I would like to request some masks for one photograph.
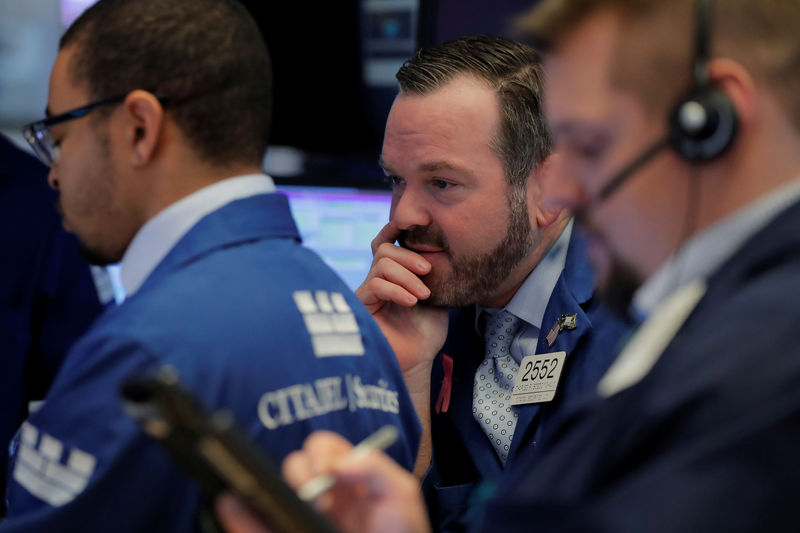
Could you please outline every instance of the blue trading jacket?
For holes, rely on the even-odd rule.
[[[108,311],[72,350],[45,403],[23,426],[18,450],[10,466],[9,519],[0,532],[198,532],[197,514],[204,504],[197,488],[172,463],[164,451],[141,432],[135,422],[124,414],[118,394],[120,379],[165,363],[176,367],[184,384],[198,395],[208,409],[231,409],[239,425],[278,463],[312,431],[329,428],[357,442],[387,423],[397,426],[402,437],[388,451],[403,467],[412,468],[421,431],[393,352],[372,318],[346,286],[315,254],[302,246],[284,195],[265,194],[234,201],[205,217],[181,239],[134,295],[119,307]]]
[[[486,488],[497,481],[504,469],[493,447],[473,417],[472,410],[474,373],[485,355],[483,341],[475,330],[475,311],[473,307],[451,310],[448,338],[434,365],[432,377],[431,416],[433,447],[433,461],[422,485],[432,522],[438,531],[462,531],[478,517],[473,512],[481,507],[474,501],[481,496],[479,487]],[[613,360],[620,339],[627,330],[626,326],[593,298],[594,288],[593,272],[585,256],[585,240],[575,231],[569,245],[565,266],[554,288],[546,309],[536,350],[537,354],[561,351],[567,352],[564,372],[555,398],[551,403],[518,406],[519,417],[505,469],[513,469],[519,458],[530,454],[535,447],[542,446],[541,435],[548,422],[563,406],[592,391],[594,386]],[[442,353],[450,356],[453,362],[451,399],[447,411],[436,412],[435,408],[445,377],[442,362]],[[548,346],[546,335],[559,318],[563,314],[576,314],[576,329],[560,331],[553,346]]]
[[[77,240],[63,230],[55,205],[57,193],[46,184],[47,168],[30,155],[14,146],[11,141],[0,135],[0,407],[0,500],[4,492],[8,445],[27,413],[28,401],[42,399],[73,342],[84,333],[102,310],[89,268],[79,255]],[[0,503],[0,517],[4,506]]]

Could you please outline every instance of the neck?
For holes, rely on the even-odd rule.
[[[700,196],[697,232],[743,208],[755,200],[779,188],[800,177],[800,136],[778,109],[770,110],[771,101],[761,102],[760,110],[766,117],[741,135],[727,155],[716,165],[709,165],[707,171],[699,166],[697,173],[700,180]]]
[[[173,165],[164,165],[148,180],[150,184],[145,198],[142,223],[143,224],[170,205],[205,187],[234,176],[263,172],[260,167],[253,165],[230,165],[225,167],[208,165],[207,163],[194,159],[181,161]]]

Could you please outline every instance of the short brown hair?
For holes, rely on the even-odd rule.
[[[551,137],[544,114],[542,98],[543,73],[539,56],[532,47],[506,38],[480,35],[459,38],[419,51],[401,67],[396,76],[402,92],[422,94],[430,93],[452,81],[457,76],[467,73],[487,82],[497,93],[502,120],[501,130],[491,144],[503,163],[507,181],[512,185],[523,185],[533,169],[547,158],[551,150]]]
[[[558,45],[573,30],[590,16],[601,10],[612,11],[624,22],[617,46],[617,64],[612,75],[617,83],[636,92],[648,108],[653,109],[673,105],[691,81],[691,67],[695,44],[697,12],[697,0],[543,0],[541,4],[518,20],[517,28],[539,48],[551,48]],[[800,2],[793,0],[716,0],[712,28],[712,57],[727,57],[743,65],[754,78],[774,93],[798,130],[800,130],[800,99],[796,95],[800,79]]]

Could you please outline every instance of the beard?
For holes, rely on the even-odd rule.
[[[601,299],[607,308],[615,315],[626,320],[631,320],[631,304],[636,291],[642,283],[642,279],[629,264],[617,258],[612,258],[609,268],[604,280],[599,283],[598,292]]]
[[[426,305],[445,307],[460,307],[484,301],[489,298],[536,245],[529,218],[524,188],[512,187],[508,194],[507,199],[510,210],[509,221],[504,238],[489,251],[475,256],[456,256],[450,248],[446,236],[435,226],[416,226],[402,232],[398,241],[403,247],[407,241],[417,244],[428,244],[439,248],[448,256],[452,271],[447,274],[432,272],[420,278],[431,291],[430,298],[419,302]]]
[[[585,213],[580,211],[575,213],[576,227],[586,235],[591,244],[588,255],[597,279],[596,291],[605,307],[615,315],[627,321],[631,321],[631,303],[636,292],[643,282],[642,278],[631,264],[614,254],[606,238],[588,219]]]
[[[117,254],[112,257],[96,249],[91,248],[87,246],[81,241],[79,239],[79,252],[82,258],[89,264],[99,266],[106,266],[114,264],[120,261],[122,257],[121,255]]]
[[[62,198],[59,194],[56,205],[58,211],[71,227],[68,231],[77,238],[79,251],[84,260],[93,265],[105,266],[120,262],[126,247],[119,247],[119,235],[114,232],[108,232],[104,226],[108,220],[119,218],[118,214],[108,210],[108,206],[112,204],[113,195],[112,184],[116,175],[114,163],[111,156],[110,139],[106,126],[96,129],[98,148],[98,154],[90,170],[91,175],[84,175],[85,188],[78,193],[73,192],[72,197],[73,201],[68,203],[76,220],[68,217],[62,205]],[[83,221],[79,225],[78,220]]]

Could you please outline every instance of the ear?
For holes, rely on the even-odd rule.
[[[739,63],[733,60],[725,58],[718,58],[710,61],[708,66],[710,83],[715,87],[723,91],[736,108],[739,121],[740,134],[750,130],[758,116],[758,99],[754,80],[747,70]]]
[[[542,228],[549,226],[559,218],[564,209],[549,202],[545,202],[542,185],[544,180],[550,180],[556,177],[552,175],[555,171],[558,155],[554,153],[549,156],[531,172],[527,182],[527,198],[529,210],[533,209],[537,225]]]
[[[160,139],[164,116],[161,104],[153,94],[143,90],[135,90],[128,94],[123,103],[124,115],[124,136],[126,144],[129,148],[130,161],[133,166],[140,167],[150,162],[154,155]]]

